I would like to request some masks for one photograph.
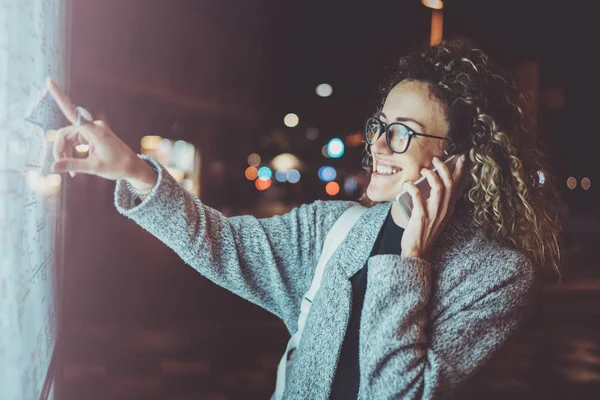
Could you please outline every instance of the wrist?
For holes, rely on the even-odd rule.
[[[158,177],[157,173],[142,159],[136,156],[135,155],[135,160],[133,160],[131,171],[125,179],[136,191],[144,192],[149,190],[153,188],[156,184]]]

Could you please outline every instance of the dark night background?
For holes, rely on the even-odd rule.
[[[72,0],[70,95],[74,101],[105,117],[116,133],[136,151],[140,151],[140,139],[147,134],[186,140],[199,147],[202,155],[201,201],[230,215],[246,213],[263,216],[281,213],[302,203],[329,198],[316,174],[321,164],[338,168],[338,182],[351,175],[361,176],[361,147],[347,147],[342,159],[324,160],[320,149],[333,137],[343,138],[362,129],[363,121],[375,108],[379,83],[400,56],[428,44],[432,12],[417,0],[376,1],[216,0]],[[185,265],[173,252],[115,210],[113,203],[114,182],[79,175],[68,182],[63,325],[64,354],[59,379],[59,394],[65,399],[266,399],[274,388],[275,368],[289,335],[277,318],[221,289]],[[565,228],[565,269],[563,283],[545,282],[531,318],[485,371],[477,377],[471,398],[560,399],[591,399],[600,397],[600,273],[597,262],[600,233],[599,197],[597,108],[598,76],[596,59],[598,19],[589,2],[543,1],[446,1],[444,11],[444,38],[466,38],[512,72],[533,65],[539,79],[523,82],[537,90],[541,142],[551,157],[551,171],[560,191]],[[244,176],[248,154],[259,153],[264,163],[283,151],[295,154],[306,164],[299,184],[276,184],[261,193]],[[568,176],[591,178],[591,188],[570,190],[565,186]],[[333,96],[320,99],[314,87],[324,82],[333,85]],[[296,128],[286,128],[282,119],[289,111],[298,114],[300,122]],[[312,142],[305,137],[307,127],[318,127],[319,137]],[[356,199],[358,192],[333,197],[337,199]]]

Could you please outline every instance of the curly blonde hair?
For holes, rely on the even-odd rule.
[[[544,157],[537,142],[532,128],[527,125],[530,117],[525,110],[526,97],[520,90],[511,75],[490,61],[481,50],[467,48],[457,42],[443,42],[437,45],[401,58],[396,70],[382,88],[379,112],[391,89],[402,81],[409,80],[421,81],[428,84],[431,94],[443,103],[449,127],[448,140],[440,141],[443,149],[450,154],[468,153],[464,173],[466,188],[463,192],[461,200],[470,206],[470,211],[474,224],[504,243],[523,252],[536,266],[555,271],[560,277],[561,247],[560,233],[562,229],[557,192],[550,174],[543,161]],[[372,172],[372,161],[367,148],[363,164],[370,176]],[[364,194],[361,200],[367,204],[374,204]],[[544,176],[546,182],[540,183],[540,173]]]

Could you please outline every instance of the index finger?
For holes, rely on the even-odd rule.
[[[69,99],[52,79],[48,78],[46,82],[48,88],[50,93],[67,119],[73,124],[75,124],[77,120],[77,112],[75,111],[75,107]]]
[[[448,188],[452,183],[452,176],[449,169],[447,164],[446,163],[441,161],[439,158],[435,157],[434,159],[434,163],[436,170],[441,178],[443,182],[445,187]]]
[[[462,154],[464,155],[461,155],[456,164],[455,169],[453,173],[453,179],[456,183],[462,176],[463,170],[465,162],[466,156],[466,154]]]

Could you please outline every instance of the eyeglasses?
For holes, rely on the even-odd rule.
[[[373,145],[379,138],[384,131],[386,132],[386,141],[389,148],[395,153],[404,153],[408,148],[410,141],[413,136],[420,136],[442,140],[446,140],[449,138],[418,133],[402,123],[396,122],[389,124],[389,125],[374,117],[371,117],[366,120],[365,127],[365,135],[366,141],[369,145]]]

